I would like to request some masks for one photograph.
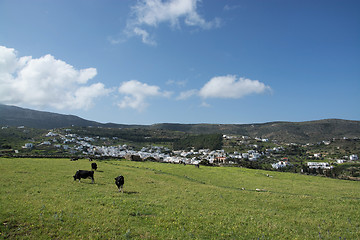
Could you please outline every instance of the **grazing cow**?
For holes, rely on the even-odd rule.
[[[91,162],[91,168],[96,171],[97,169],[97,165],[94,161],[92,164]]]
[[[199,168],[199,164],[195,164],[195,167],[198,168]]]
[[[74,177],[74,182],[78,178],[80,183],[81,178],[90,178],[92,179],[92,183],[94,183],[94,171],[82,170],[78,170],[73,177]]]
[[[124,178],[122,175],[119,176],[115,178],[115,183],[117,186],[119,190],[120,193],[120,191],[123,192]]]

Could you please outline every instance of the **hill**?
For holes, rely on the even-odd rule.
[[[317,142],[334,138],[360,138],[360,121],[356,121],[337,119],[329,119],[313,121],[299,122],[274,122],[254,124],[190,124],[168,123],[162,123],[150,125],[130,125],[111,123],[105,124],[88,120],[72,115],[66,115],[41,111],[37,111],[14,106],[0,105],[0,126],[24,126],[33,128],[46,129],[58,128],[74,126],[85,127],[89,126],[109,128],[138,128],[160,130],[178,131],[187,133],[198,134],[218,133],[232,135],[243,135],[253,137],[258,137],[278,140],[281,142],[292,142],[296,143]]]
[[[300,122],[274,122],[255,124],[157,124],[152,126],[153,128],[179,131],[195,133],[199,134],[204,133],[218,133],[240,135],[273,139],[284,142],[315,142],[335,138],[341,138],[345,137],[350,138],[360,138],[360,121],[356,121],[337,119],[325,119],[323,120]]]
[[[41,111],[32,110],[13,106],[4,105],[0,104],[0,125],[17,126],[24,126],[32,128],[48,129],[55,128],[66,127],[74,125],[79,126],[100,126],[100,124],[93,121],[89,121],[73,115],[66,115],[60,114]]]

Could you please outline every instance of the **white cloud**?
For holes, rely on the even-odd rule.
[[[193,96],[198,94],[198,90],[194,89],[186,91],[180,93],[180,95],[175,99],[180,100],[185,100]]]
[[[207,103],[204,101],[200,104],[200,107],[206,107],[207,108],[211,106],[211,105]]]
[[[85,85],[88,81],[96,76],[97,72],[95,68],[90,68],[77,70],[72,66],[63,61],[55,59],[52,55],[46,55],[39,58],[33,58],[29,56],[18,58],[17,53],[14,49],[0,46],[0,102],[6,104],[29,105],[40,107],[48,106],[60,109],[68,108],[73,109],[90,108],[95,98],[108,94],[110,90],[106,89],[102,83],[97,83],[90,85]]]
[[[180,87],[184,87],[187,83],[187,81],[183,80],[185,81],[177,81],[173,80],[169,80],[165,83],[168,85],[175,85]]]
[[[180,19],[184,19],[184,23],[189,26],[196,26],[205,29],[209,29],[220,26],[220,19],[217,18],[212,21],[206,21],[198,14],[196,8],[199,0],[169,0],[165,1],[159,0],[140,0],[132,8],[131,17],[127,23],[126,33],[130,36],[134,35],[141,36],[144,43],[152,45],[155,43],[151,38],[149,32],[144,29],[144,26],[151,27],[157,27],[161,23],[170,23],[171,27],[180,27]]]
[[[227,5],[227,3],[224,7],[224,11],[231,11],[237,9],[241,7],[241,5]]]
[[[121,84],[118,90],[121,94],[125,95],[122,100],[118,105],[121,108],[131,108],[135,109],[139,111],[143,111],[149,104],[147,103],[147,99],[151,97],[169,97],[172,93],[165,91],[161,91],[159,87],[153,85],[149,85],[145,83],[142,83],[136,80],[130,80]]]
[[[142,40],[142,42],[146,44],[153,45],[154,45],[155,47],[156,43],[150,36],[148,32],[143,29],[136,27],[135,27],[133,31],[134,31],[135,35],[140,36],[141,36]]]
[[[258,80],[254,80],[243,78],[236,79],[238,78],[234,75],[228,75],[226,76],[222,76],[214,77],[201,88],[199,92],[199,95],[204,98],[229,98],[238,99],[250,94],[258,94],[263,93],[267,91],[271,91],[271,88]]]

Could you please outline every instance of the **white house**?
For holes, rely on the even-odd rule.
[[[34,144],[33,146],[33,143],[26,143],[24,147],[25,148],[33,148]]]
[[[249,154],[247,153],[242,153],[242,158],[247,159],[249,158]]]
[[[261,156],[261,154],[256,152],[255,152],[251,154],[250,153],[249,159],[250,161],[254,161],[258,160]]]
[[[51,131],[49,132],[44,136],[49,137],[58,136],[58,134],[54,133]]]
[[[272,149],[276,152],[279,152],[284,150],[284,148],[282,147],[275,147]]]
[[[309,162],[308,161],[307,166],[312,169],[313,168],[319,169],[317,168],[326,169],[330,169],[332,168],[329,163],[323,162]]]
[[[276,169],[282,168],[283,167],[289,166],[291,164],[287,161],[279,161],[279,162],[272,164],[272,167]]]
[[[342,159],[338,159],[335,161],[339,164],[341,164],[345,162],[346,161]]]

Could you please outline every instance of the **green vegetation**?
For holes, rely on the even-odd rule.
[[[335,141],[331,141],[329,145],[325,145],[324,143],[317,144],[310,146],[308,146],[306,150],[309,152],[314,153],[320,153],[325,157],[336,159],[337,158],[341,159],[345,156],[348,156],[352,154],[359,154],[360,152],[360,139],[336,139]]]
[[[360,180],[360,163],[343,163],[345,164],[340,164],[334,167],[333,171],[332,169],[333,174],[340,178],[358,180]],[[349,177],[350,176],[352,177]]]
[[[144,144],[145,143],[155,143],[168,142],[172,143],[185,135],[184,133],[172,131],[162,130],[153,130],[142,128],[109,128],[87,127],[71,127],[71,133],[77,134],[81,136],[95,137],[99,136],[112,139],[112,138],[116,138],[121,140],[124,142],[133,144],[140,143]]]
[[[201,135],[193,135],[179,139],[178,141],[174,142],[174,149],[176,150],[191,149],[193,148],[199,150],[197,149],[201,149],[220,150],[222,147],[222,141],[223,139],[221,134],[203,134]]]
[[[9,127],[7,128],[0,129],[0,149],[21,149],[21,146],[24,146],[26,142],[27,143],[33,142],[40,141],[43,137],[48,131],[42,129],[26,128],[21,128]]]
[[[91,184],[91,180],[74,181],[72,177],[77,169],[90,169],[90,161],[82,160],[72,162],[67,159],[22,159],[0,158],[0,239],[183,239],[346,239],[357,239],[360,234],[360,201],[359,182],[338,180],[334,179],[296,174],[228,167],[197,167],[185,165],[110,160],[97,162],[99,167],[95,175],[95,184]],[[120,174],[125,175],[125,193],[119,193],[114,183],[114,178]],[[256,191],[257,188],[265,191]]]

